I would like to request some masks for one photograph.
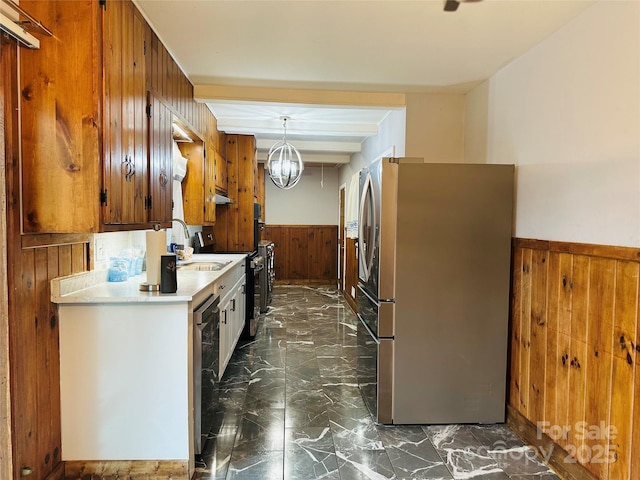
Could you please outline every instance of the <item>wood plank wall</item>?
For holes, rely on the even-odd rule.
[[[0,39],[0,142],[3,146],[0,150],[0,192],[4,192],[0,197],[0,478],[13,479],[13,464],[11,443],[11,400],[9,383],[10,379],[9,358],[9,329],[8,290],[9,286],[7,268],[7,243],[6,231],[7,221],[6,181],[5,140],[5,124],[10,129],[17,124],[15,117],[17,110],[14,109],[16,101],[11,99],[11,92],[16,91],[17,77],[17,43],[3,34]],[[11,138],[12,132],[7,130],[6,137]],[[13,112],[13,119],[9,115]]]
[[[21,235],[20,220],[20,202],[19,141],[17,111],[18,76],[17,43],[2,36],[0,89],[2,109],[0,119],[4,148],[0,160],[0,187],[3,192],[1,200],[7,211],[0,208],[0,245],[3,251],[0,263],[0,294],[4,299],[0,313],[0,480],[19,480],[22,466],[33,470],[29,478],[35,480],[55,480],[64,476],[64,466],[60,459],[59,364],[57,313],[50,301],[49,280],[55,277],[85,271],[90,267],[88,235]],[[218,151],[225,152],[225,135],[217,130],[216,120],[206,106],[193,101],[193,87],[156,35],[149,31],[150,55],[146,55],[148,88],[159,95],[181,117],[198,131]],[[45,22],[50,27],[55,26],[56,39],[60,38],[65,25]],[[50,50],[38,50],[37,55],[51,55]],[[6,168],[6,183],[1,179]],[[7,365],[10,381],[7,386]],[[11,401],[4,401],[7,394]],[[6,218],[6,230],[2,228]],[[70,1],[67,6],[75,8]]]
[[[266,225],[263,235],[263,239],[273,241],[275,245],[275,264],[276,282],[295,283],[312,283],[337,285],[337,245],[338,225]]]
[[[510,353],[509,405],[533,424],[539,426],[562,448],[600,480],[624,480],[640,478],[640,333],[638,326],[640,249],[517,239],[513,247],[512,307]],[[609,425],[616,430],[609,433]]]
[[[88,235],[21,235],[19,144],[17,110],[16,64],[4,65],[6,49],[3,44],[3,101],[6,107],[3,118],[4,142],[3,168],[5,172],[5,182],[1,182],[6,206],[2,221],[7,223],[2,242],[6,247],[8,336],[11,401],[11,433],[2,431],[3,439],[10,438],[13,452],[13,473],[5,476],[7,466],[1,467],[2,479],[19,479],[23,467],[31,468],[30,479],[59,478],[62,474],[60,426],[58,322],[56,308],[50,301],[50,280],[56,277],[87,270],[89,248]]]

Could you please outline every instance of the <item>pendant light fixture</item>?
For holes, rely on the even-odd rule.
[[[293,187],[297,184],[301,177],[304,167],[300,154],[297,149],[286,140],[286,124],[289,117],[282,117],[284,132],[283,140],[273,145],[268,153],[267,168],[270,178],[277,187],[283,189],[289,189]]]

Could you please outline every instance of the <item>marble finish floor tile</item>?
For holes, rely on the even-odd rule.
[[[214,395],[215,403],[205,408],[213,418],[213,426],[202,455],[196,459],[196,480],[461,480],[560,480],[506,425],[381,426],[373,423],[357,384],[357,319],[336,289],[325,287],[275,286],[273,301],[267,313],[261,316],[255,339],[240,341]]]

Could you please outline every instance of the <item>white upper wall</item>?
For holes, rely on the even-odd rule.
[[[368,138],[363,142],[361,152],[351,155],[351,160],[348,165],[343,165],[340,169],[339,186],[345,185],[345,221],[347,225],[352,221],[356,221],[358,214],[358,192],[351,192],[351,181],[362,168],[384,155],[394,155],[402,158],[405,154],[406,111],[402,109],[392,110],[379,126],[377,135]]]
[[[338,167],[324,167],[324,171],[319,167],[312,167],[306,166],[302,177],[297,185],[291,189],[285,190],[277,188],[269,178],[265,178],[265,207],[266,213],[265,222],[270,225],[338,225],[339,219],[339,198]]]
[[[634,1],[600,1],[537,46],[502,69],[467,96],[465,135],[466,146],[465,161],[516,164],[516,200],[515,233],[516,237],[636,247],[640,246],[640,2]]]
[[[405,134],[406,128],[405,109],[392,110],[379,127],[378,134],[365,140],[362,145],[362,149],[360,153],[352,155],[349,165],[345,165],[340,168],[340,185],[346,185],[347,189],[347,199],[349,194],[348,189],[352,176],[362,168],[389,152],[396,156],[405,156]]]

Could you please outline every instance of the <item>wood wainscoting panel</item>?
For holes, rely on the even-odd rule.
[[[266,225],[263,235],[263,239],[273,241],[275,245],[275,270],[277,282],[292,283],[315,283],[335,285],[337,279],[338,225]]]
[[[610,423],[617,426],[617,436],[613,443],[616,449],[616,462],[610,465],[609,476],[610,480],[623,480],[631,477],[631,451],[636,452],[635,458],[637,462],[639,457],[640,442],[632,443],[634,431],[640,440],[640,420],[634,430],[632,413],[634,406],[633,392],[634,386],[634,371],[640,372],[634,362],[637,330],[638,282],[640,271],[640,263],[621,261],[617,264],[615,284],[614,328],[613,339],[614,345],[610,416]],[[640,476],[640,462],[636,468],[635,476]],[[640,399],[636,397],[635,404],[640,410]],[[623,449],[622,445],[631,445],[632,448]],[[640,393],[640,388],[636,388],[636,394]],[[640,385],[636,378],[635,384]]]
[[[557,468],[568,478],[596,478],[600,480],[619,480],[640,478],[640,370],[637,366],[640,358],[638,318],[640,305],[640,260],[638,249],[523,239],[515,239],[513,245],[511,330],[508,404],[511,411],[546,433],[545,437],[569,456]],[[574,462],[591,472],[589,477],[562,471],[566,462]]]
[[[44,479],[56,469],[61,462],[59,339],[58,319],[55,305],[50,302],[50,281],[56,277],[88,270],[89,245],[85,243],[47,247],[21,249],[19,241],[7,251],[13,260],[10,265],[9,276],[15,289],[9,297],[11,389],[13,413],[13,434],[15,466],[18,470],[23,467],[32,468],[34,478]]]

